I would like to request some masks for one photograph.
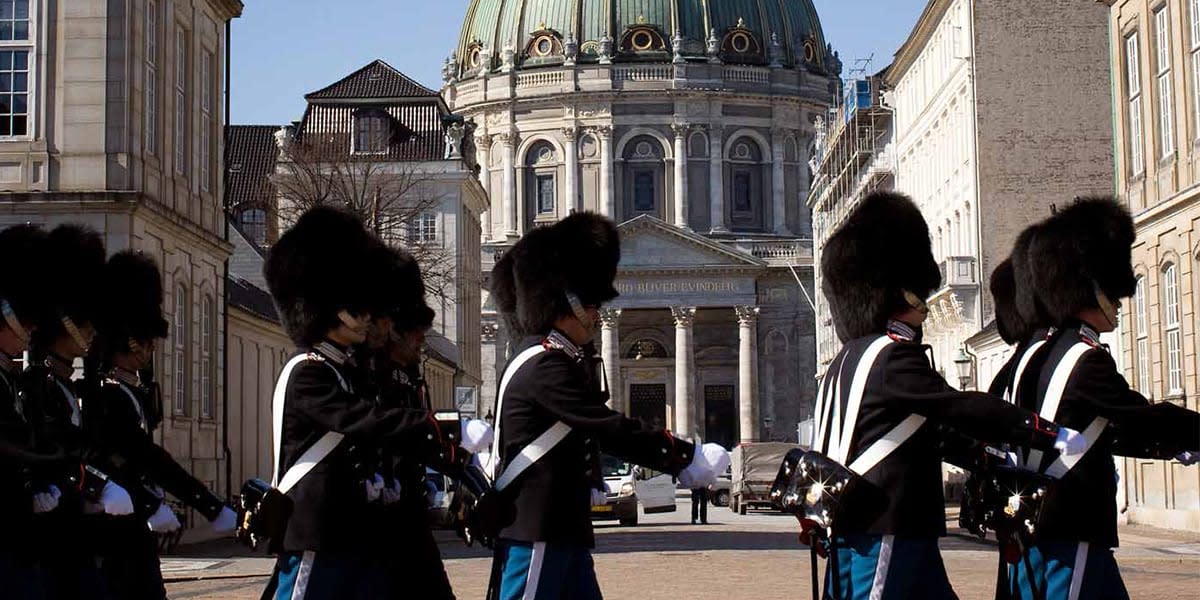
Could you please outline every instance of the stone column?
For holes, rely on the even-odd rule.
[[[775,128],[772,132],[772,181],[774,228],[775,233],[781,235],[790,235],[786,222],[786,187],[784,158],[785,160],[785,138],[787,131],[782,128]]]
[[[739,358],[738,362],[739,384],[739,436],[742,443],[757,441],[758,433],[754,403],[757,392],[757,382],[755,364],[757,360],[756,343],[756,323],[760,309],[753,306],[735,306],[739,327]]]
[[[620,355],[619,320],[622,310],[618,308],[608,308],[600,310],[601,330],[601,344],[602,348],[605,374],[607,378],[607,388],[610,395],[608,406],[618,412],[627,413],[622,401],[623,391],[620,373]]]
[[[672,313],[675,323],[676,340],[675,349],[676,354],[675,367],[675,420],[674,431],[677,435],[690,438],[696,434],[696,429],[691,419],[694,390],[694,364],[692,336],[696,307],[672,307]]]
[[[728,231],[725,222],[723,171],[723,149],[722,132],[720,127],[714,125],[710,130],[710,161],[711,231],[715,233]]]
[[[674,224],[678,227],[688,229],[688,190],[687,173],[688,169],[687,136],[689,129],[687,125],[675,123],[672,127],[674,133],[675,175],[675,199]]]
[[[612,128],[608,126],[602,126],[595,129],[600,142],[601,163],[600,172],[600,210],[601,214],[612,219],[616,219],[614,202],[613,179],[613,151],[611,143],[612,133]]]
[[[579,172],[578,161],[578,153],[576,148],[577,136],[577,131],[575,127],[566,127],[562,129],[564,145],[566,177],[564,186],[567,202],[565,206],[568,212],[582,210],[578,188],[578,176]]]
[[[486,135],[476,137],[477,157],[477,163],[479,167],[479,180],[485,194],[490,200],[491,196],[490,182],[491,148],[491,138]],[[481,215],[481,234],[483,240],[492,240],[492,233],[491,210],[485,210]]]
[[[510,133],[503,133],[496,136],[496,140],[501,144],[502,160],[502,202],[504,235],[509,238],[516,238],[518,234],[516,219],[514,153],[514,136]]]

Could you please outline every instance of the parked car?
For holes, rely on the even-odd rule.
[[[769,493],[784,457],[791,449],[800,448],[796,444],[772,442],[741,444],[734,449],[731,456],[731,486],[729,507],[733,511],[744,515],[749,508],[771,508]]]
[[[602,505],[593,505],[591,511],[592,520],[617,520],[622,526],[632,526],[638,524],[638,504],[647,514],[676,511],[674,483],[669,475],[641,467],[635,466],[609,455],[601,455],[601,469],[604,482],[606,503]]]
[[[715,482],[709,486],[709,500],[715,506],[722,507],[726,507],[730,505],[731,498],[732,476],[732,467],[729,467],[723,475],[719,476]]]
[[[449,478],[437,471],[426,467],[426,476],[424,482],[426,486],[426,498],[429,505],[429,519],[431,526],[437,529],[453,529],[455,525],[455,516],[451,508],[457,484]]]

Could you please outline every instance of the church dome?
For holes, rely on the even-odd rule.
[[[507,65],[520,69],[571,63],[706,61],[758,65],[777,64],[827,74],[841,70],[825,41],[812,0],[471,0],[465,19],[456,56],[456,76],[466,78]]]

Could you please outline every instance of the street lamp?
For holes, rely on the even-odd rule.
[[[957,370],[960,385],[960,389],[965,390],[970,382],[972,367],[972,357],[965,352],[965,347],[960,347],[958,355],[953,361]]]

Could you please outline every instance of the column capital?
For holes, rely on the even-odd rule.
[[[592,128],[593,133],[595,133],[600,139],[605,141],[610,140],[612,136],[613,130],[612,126],[608,125],[600,125]]]
[[[683,138],[692,130],[693,126],[685,123],[674,123],[670,126],[677,140]]]
[[[671,309],[673,318],[676,326],[681,327],[689,328],[693,325],[697,309],[694,307],[672,307]]]
[[[483,150],[487,150],[491,148],[492,142],[492,136],[484,134],[475,136],[475,141],[477,148]]]
[[[493,143],[498,143],[508,147],[512,146],[516,140],[516,136],[511,132],[501,132],[493,135]]]
[[[577,140],[579,132],[578,128],[571,126],[561,128],[561,133],[564,140],[568,142],[573,142]]]
[[[742,325],[752,325],[757,321],[761,309],[756,306],[742,305],[740,306],[735,306],[735,310],[739,324]]]
[[[622,313],[622,309],[618,308],[604,308],[599,311],[599,317],[603,328],[614,328],[618,326],[620,317]]]
[[[497,321],[486,320],[481,323],[481,337],[483,342],[495,342],[499,327]]]

